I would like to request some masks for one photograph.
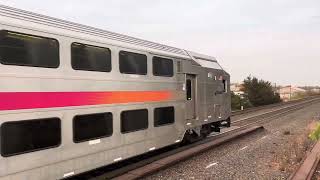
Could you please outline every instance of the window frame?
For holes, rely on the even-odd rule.
[[[106,47],[93,45],[85,43],[77,42],[72,42],[70,46],[71,64],[72,69],[78,71],[87,71],[94,72],[109,73],[111,72],[113,68],[112,67],[112,52],[110,48]],[[89,69],[84,69],[76,68],[74,67],[73,58],[72,49],[72,45],[74,45],[75,44],[79,44],[84,45],[89,47],[98,48],[104,49],[108,51],[110,56],[110,70],[108,71],[100,71]]]
[[[9,63],[2,60],[2,58],[0,58],[0,64],[4,65],[15,66],[30,67],[43,68],[58,69],[60,67],[61,61],[60,63],[61,58],[60,51],[60,43],[58,39],[50,37],[48,37],[40,35],[26,33],[15,31],[8,30],[4,29],[0,29],[0,34],[3,30],[4,31],[11,33],[22,35],[29,36],[37,38],[41,38],[55,41],[57,43],[58,59],[57,64],[54,66],[49,66],[31,65],[23,64],[13,63]]]
[[[78,144],[79,143],[87,142],[92,140],[103,139],[101,138],[111,137],[113,134],[114,130],[113,125],[114,125],[113,121],[114,123],[114,118],[112,117],[114,117],[112,112],[100,112],[102,113],[97,113],[83,114],[79,114],[74,116],[72,120],[72,126],[73,138],[73,142]],[[76,117],[90,115],[99,115],[101,114],[111,114],[112,119],[111,120],[112,127],[111,128],[111,134],[109,134],[102,136],[91,138],[83,140],[79,140],[79,141],[75,139],[75,123]]]
[[[145,130],[149,128],[149,110],[147,108],[143,108],[141,109],[137,109],[125,110],[121,111],[120,116],[120,130],[121,134],[126,134],[139,131]],[[122,127],[123,122],[122,115],[123,113],[128,112],[134,111],[138,111],[141,110],[146,110],[147,114],[147,121],[146,121],[147,123],[145,128],[138,129],[134,130],[126,131],[122,131],[123,128]]]
[[[120,50],[118,54],[119,71],[122,74],[137,75],[145,76],[148,75],[148,56],[146,54],[140,53],[129,51],[124,50]],[[140,55],[144,56],[146,61],[145,60],[146,64],[146,72],[144,73],[140,73],[136,74],[138,73],[128,72],[122,72],[121,67],[120,59],[121,53],[133,54]]]
[[[154,115],[153,113],[154,117],[153,115],[154,124],[153,122],[154,126],[155,127],[159,127],[171,125],[175,123],[175,107],[173,106],[167,106],[163,107],[158,107],[154,108]],[[161,109],[162,108],[172,108],[173,110],[173,122],[171,122],[163,124],[157,124],[156,126],[155,122],[156,123],[155,119],[155,115],[156,109]]]
[[[0,152],[1,156],[6,158],[15,156],[20,155],[28,154],[30,153],[43,151],[44,150],[57,148],[61,146],[62,142],[62,123],[61,118],[57,117],[45,117],[47,118],[33,119],[20,120],[12,121],[8,121],[1,124],[0,129],[0,130],[2,129],[4,125],[12,123],[22,122],[29,121],[41,121],[51,119],[57,119],[59,123],[59,132],[60,130],[59,137],[59,141],[57,145],[50,146],[42,148],[29,150],[16,153],[9,154],[5,154],[4,156],[2,149],[4,141],[3,138],[2,133],[0,133]],[[1,130],[0,132],[2,132]]]
[[[159,77],[173,77],[175,73],[174,72],[174,60],[169,58],[166,58],[158,56],[153,56],[152,59],[152,67],[153,75]],[[155,70],[154,61],[161,61],[163,60],[167,60],[171,62],[172,64],[172,74],[166,75],[155,74]],[[154,58],[159,58],[158,60]]]

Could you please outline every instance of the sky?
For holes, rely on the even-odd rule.
[[[89,0],[57,0],[53,1],[29,0],[0,0],[0,4],[8,5],[14,7],[46,15],[132,36],[205,54],[216,57],[224,69],[230,73],[232,82],[240,82],[249,75],[270,81],[279,85],[320,85],[320,0],[314,0],[182,0]]]

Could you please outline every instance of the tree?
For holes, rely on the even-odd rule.
[[[244,91],[248,96],[249,101],[250,101],[253,106],[259,106],[264,105],[281,102],[280,95],[274,91],[272,86],[270,82],[269,81],[259,80],[255,77],[248,76],[244,81],[243,83],[243,87],[242,91]]]
[[[239,110],[240,108],[241,100],[240,96],[236,95],[232,92],[231,93],[231,106],[232,110]]]
[[[246,108],[252,107],[252,106],[247,96],[243,95],[237,95],[232,92],[231,93],[231,106],[232,110],[240,110],[242,105],[245,109]]]

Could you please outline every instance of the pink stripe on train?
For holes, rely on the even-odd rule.
[[[109,104],[125,103],[142,102],[149,102],[166,101],[172,99],[172,93],[169,91],[111,91],[109,92],[0,92],[0,110],[18,110],[23,109],[46,108],[62,107],[77,106],[94,105]]]

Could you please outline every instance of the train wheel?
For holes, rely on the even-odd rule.
[[[182,143],[184,144],[188,144],[193,143],[202,139],[202,137],[200,136],[195,132],[191,129],[187,130],[183,140]]]

